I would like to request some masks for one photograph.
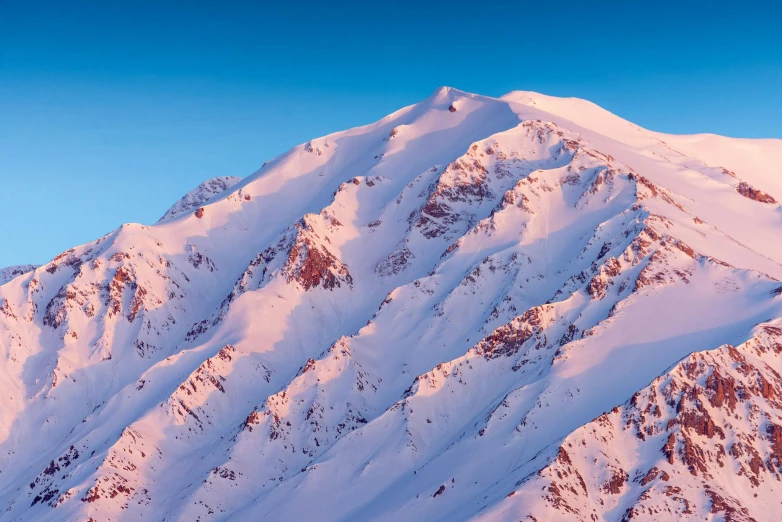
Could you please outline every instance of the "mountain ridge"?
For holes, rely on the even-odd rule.
[[[7,267],[0,268],[0,285],[4,284],[21,275],[23,275],[39,267],[38,266],[29,264],[24,264],[22,265],[15,265]]]
[[[622,519],[638,491],[623,474],[592,487],[599,470],[582,462],[578,471],[601,504],[619,494],[624,511],[591,511],[569,497],[519,490],[519,476],[569,465],[557,452],[562,440],[649,386],[690,353],[746,344],[781,315],[782,248],[771,240],[779,226],[781,189],[770,175],[779,167],[729,169],[677,151],[672,138],[642,129],[591,104],[573,101],[515,92],[499,100],[441,87],[425,100],[365,126],[311,140],[266,163],[259,171],[153,226],[129,224],[92,243],[68,250],[47,264],[0,287],[4,388],[0,435],[0,497],[8,520],[165,518],[207,520],[320,517],[326,519],[501,519],[547,514],[564,519]],[[660,499],[643,504],[646,515],[698,518],[710,511],[763,520],[774,483],[765,481],[737,491],[727,476],[711,483],[712,501],[695,501],[706,487],[676,493],[694,508],[662,515]],[[768,462],[776,458],[765,441],[766,423],[737,424],[730,435]],[[705,444],[717,432],[695,428],[689,447]],[[656,463],[660,471],[677,478],[677,459]],[[774,405],[765,414],[773,425],[780,411]],[[736,371],[721,359],[722,372]],[[731,161],[744,165],[743,151]],[[597,439],[589,450],[605,450]]]

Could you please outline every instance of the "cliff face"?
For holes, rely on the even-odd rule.
[[[496,100],[443,87],[427,99],[367,126],[313,140],[271,161],[250,177],[212,179],[181,199],[155,226],[127,225],[91,243],[68,250],[41,267],[18,270],[0,288],[0,506],[0,520],[203,520],[431,520],[673,520],[680,519],[773,520],[782,485],[782,362],[782,246],[779,236],[779,166],[758,170],[758,153],[774,159],[782,153],[782,142],[765,140],[748,149],[741,140],[710,137],[673,137],[646,131],[583,101],[516,92]]]

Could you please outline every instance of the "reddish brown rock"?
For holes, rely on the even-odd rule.
[[[776,200],[770,195],[757,189],[742,181],[736,186],[736,191],[744,197],[763,203],[770,204],[775,204]]]

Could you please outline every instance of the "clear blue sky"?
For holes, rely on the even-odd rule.
[[[506,1],[476,2],[340,2],[162,1],[0,0],[0,266],[25,262],[42,263],[68,247],[94,239],[125,222],[153,223],[175,200],[203,180],[218,175],[249,175],[268,159],[307,139],[372,121],[429,95],[440,84],[494,96],[516,89],[587,98],[647,128],[674,133],[708,132],[745,137],[782,137],[782,8],[779,1],[751,2]]]

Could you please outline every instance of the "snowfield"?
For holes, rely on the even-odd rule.
[[[0,520],[84,521],[385,520],[577,521],[678,520],[775,521],[782,504],[782,140],[745,140],[708,135],[676,136],[647,131],[583,100],[517,92],[495,99],[443,87],[424,100],[366,126],[314,139],[279,156],[245,179],[225,177],[208,180],[177,202],[156,225],[128,224],[91,243],[69,249],[41,267],[13,267],[0,274]]]

